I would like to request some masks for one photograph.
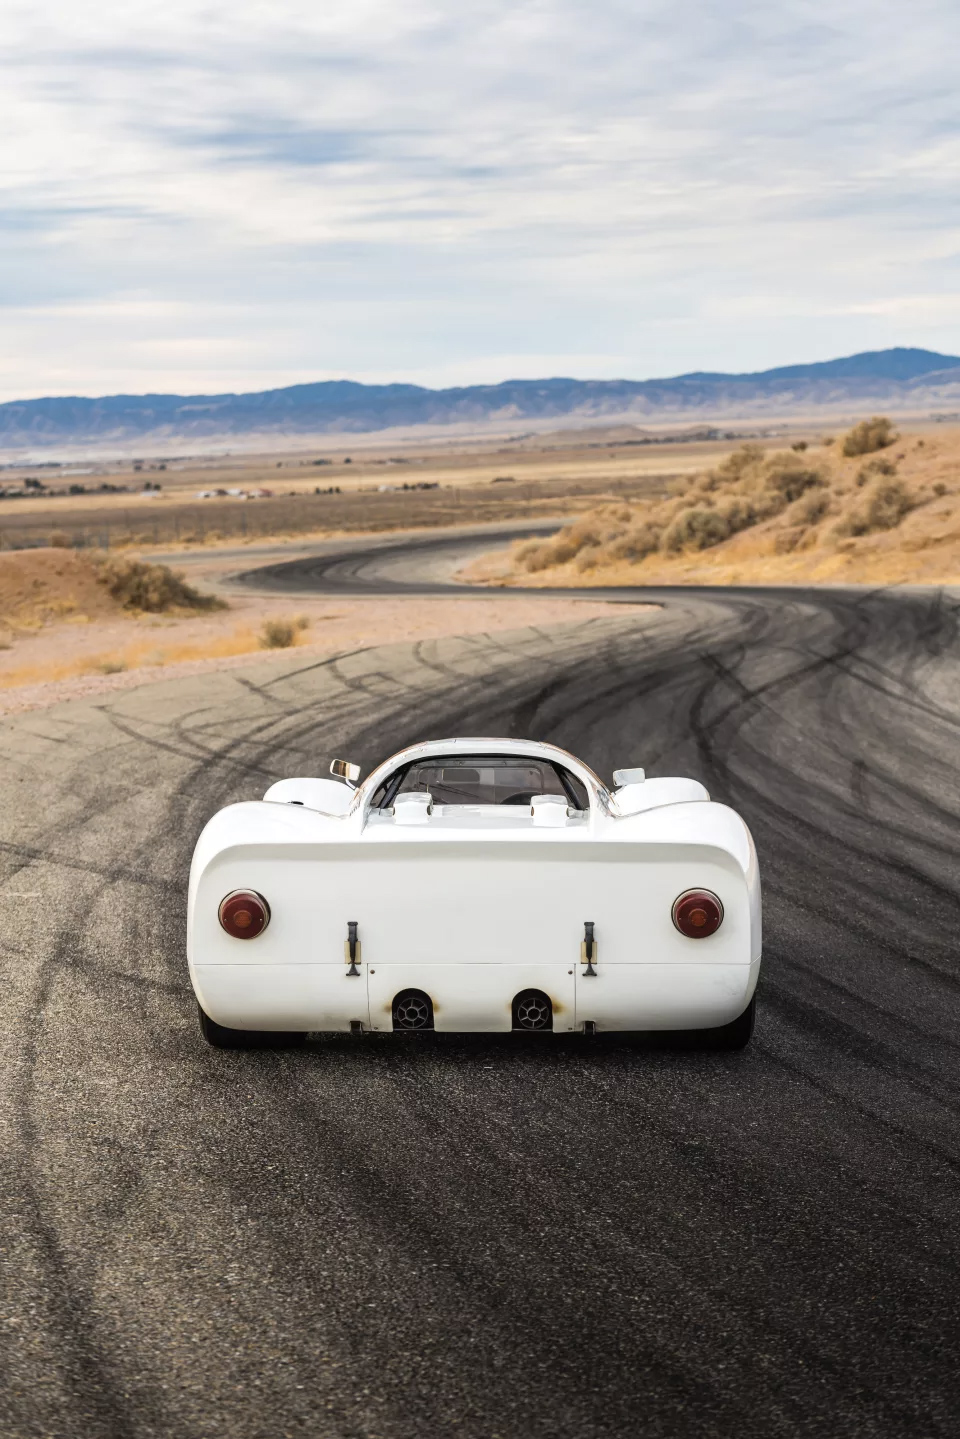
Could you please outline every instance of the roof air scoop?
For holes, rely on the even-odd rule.
[[[534,826],[539,827],[565,827],[569,811],[567,798],[551,794],[532,795],[530,810]]]
[[[405,825],[427,824],[432,811],[432,797],[429,793],[419,792],[409,792],[396,795],[394,800],[393,811],[395,823]]]

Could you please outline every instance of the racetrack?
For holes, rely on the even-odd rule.
[[[294,653],[0,722],[2,860],[4,1218],[2,1434],[21,1436],[383,1436],[763,1436],[953,1436],[960,1399],[958,961],[960,695],[956,598],[940,593],[661,591],[662,611],[620,609],[580,625],[373,650],[305,665]],[[745,814],[757,840],[765,886],[765,959],[754,1045],[729,1056],[624,1040],[328,1036],[299,1051],[218,1053],[201,1043],[183,953],[185,882],[193,840],[213,809],[343,754],[368,765],[415,739],[459,733],[523,735],[561,743],[608,776],[615,763],[695,776]],[[421,561],[396,549],[389,574],[366,568],[355,584],[403,584]]]

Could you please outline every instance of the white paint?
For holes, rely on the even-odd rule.
[[[414,746],[379,766],[357,790],[316,778],[283,781],[267,790],[267,800],[229,806],[210,819],[197,844],[190,879],[188,938],[190,973],[199,1000],[210,1017],[234,1029],[348,1029],[352,1023],[389,1030],[392,999],[403,988],[423,989],[433,1000],[437,1030],[509,1030],[513,997],[524,988],[542,989],[553,1000],[555,1033],[595,1024],[598,1029],[667,1029],[718,1026],[738,1017],[754,992],[761,953],[760,883],[753,841],[743,820],[690,779],[654,779],[610,794],[588,767],[556,747],[526,741],[465,739]],[[398,796],[392,813],[370,809],[372,796],[395,769],[409,760],[455,752],[521,754],[560,762],[586,784],[589,812],[573,812],[557,797],[537,797],[530,806],[432,805],[428,794]],[[216,920],[222,896],[239,887],[257,890],[270,904],[271,921],[261,935],[250,941],[231,939]],[[715,935],[694,941],[678,933],[670,918],[676,896],[691,888],[708,888],[722,899],[725,920]],[[348,976],[343,956],[348,921],[358,922],[362,953],[358,976]],[[586,975],[579,956],[586,920],[595,923],[597,975]]]

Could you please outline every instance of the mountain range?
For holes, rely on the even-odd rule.
[[[370,385],[344,380],[303,384],[255,393],[187,396],[169,394],[39,398],[0,404],[0,449],[11,452],[77,445],[109,447],[180,442],[235,442],[248,449],[251,442],[449,426],[473,430],[552,426],[629,420],[649,422],[778,419],[800,414],[862,412],[873,407],[916,414],[960,409],[960,358],[916,348],[895,348],[810,364],[793,365],[749,374],[699,372],[646,381],[557,378],[435,389],[409,384]]]

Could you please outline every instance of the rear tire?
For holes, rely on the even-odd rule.
[[[743,1013],[728,1024],[715,1029],[695,1031],[695,1037],[701,1047],[715,1051],[735,1051],[744,1049],[749,1043],[754,1032],[756,1011],[756,996],[754,995]]]
[[[306,1039],[306,1032],[274,1032],[239,1030],[223,1026],[212,1020],[198,1003],[198,1013],[200,1026],[203,1037],[212,1047],[223,1049],[238,1049],[264,1047],[278,1047],[300,1044]]]

